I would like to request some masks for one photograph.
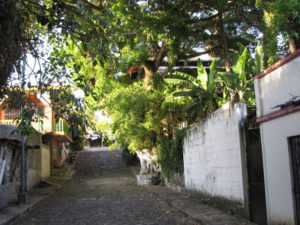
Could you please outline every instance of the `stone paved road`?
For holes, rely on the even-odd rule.
[[[167,204],[159,199],[155,195],[141,187],[137,186],[135,178],[130,168],[126,167],[121,158],[121,153],[117,151],[110,152],[106,151],[85,151],[80,153],[75,167],[76,171],[71,181],[67,183],[52,196],[46,200],[42,202],[17,224],[22,224],[27,225],[31,224],[42,225],[52,224],[59,225],[82,225],[89,224],[93,225],[97,224],[106,225],[152,225],[199,224],[182,213],[172,208]]]

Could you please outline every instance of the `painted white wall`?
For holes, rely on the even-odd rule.
[[[290,224],[294,224],[294,212],[292,186],[291,161],[289,153],[288,137],[300,135],[300,112],[295,112],[260,124],[261,132],[261,137],[263,156],[265,183],[266,201],[268,224],[277,224],[281,223]],[[300,96],[300,56],[278,68],[265,76],[255,80],[255,89],[257,109],[257,117],[264,116],[281,109],[272,107],[287,102],[294,96]]]
[[[261,133],[263,156],[266,197],[267,214],[269,225],[273,222],[290,224],[294,224],[294,209],[293,204],[292,181],[292,177],[290,165],[290,159],[288,143],[288,137],[300,135],[300,112],[298,112],[266,122],[261,125]]]
[[[192,128],[187,131],[184,142],[184,173],[185,185],[188,190],[205,192],[211,195],[223,197],[244,203],[245,197],[243,182],[242,159],[240,135],[239,122],[243,122],[247,113],[246,104],[237,104],[233,106],[228,103],[223,107],[211,114],[205,119]]]
[[[53,115],[53,111],[51,107],[46,105],[44,109],[44,118],[43,122],[44,132],[52,132]]]
[[[296,58],[260,79],[255,79],[255,89],[257,109],[257,118],[262,116],[278,110],[278,108],[272,109],[277,105],[284,103],[291,99],[294,96],[300,96],[300,57]]]

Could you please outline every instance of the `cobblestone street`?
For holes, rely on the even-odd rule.
[[[43,201],[21,220],[16,224],[52,224],[59,225],[70,224],[74,225],[78,224],[96,224],[109,225],[128,224],[132,225],[145,224],[154,224],[159,225],[174,224],[199,224],[184,214],[171,207],[166,203],[162,201],[154,194],[148,191],[144,188],[136,185],[136,180],[130,168],[126,166],[121,157],[121,151],[115,151],[111,152],[105,151],[85,151],[80,153],[75,168],[75,173],[70,181],[66,182],[54,195]]]

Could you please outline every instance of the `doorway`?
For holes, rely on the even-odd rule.
[[[296,136],[294,137],[290,137],[289,140],[290,150],[291,164],[292,162],[291,166],[293,181],[293,188],[294,200],[295,210],[296,216],[295,214],[296,224],[299,225],[300,223],[300,212],[299,214],[300,208],[300,136]]]
[[[246,134],[246,139],[247,147],[246,145],[247,155],[248,176],[249,184],[249,200],[250,220],[260,225],[267,225],[266,207],[265,192],[264,179],[263,164],[261,143],[260,134],[260,129],[256,127],[256,128],[248,128]]]

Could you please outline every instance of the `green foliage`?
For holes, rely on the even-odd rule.
[[[20,61],[22,54],[28,52],[35,57],[40,67],[40,71],[31,71],[37,79],[39,91],[53,83],[63,86],[75,83],[85,94],[85,101],[75,98],[68,88],[51,94],[58,117],[65,118],[71,126],[83,132],[86,127],[91,125],[90,120],[86,115],[87,110],[86,105],[92,110],[102,109],[111,117],[112,122],[109,128],[116,139],[114,146],[127,146],[133,152],[145,148],[156,151],[165,138],[172,140],[180,123],[186,120],[188,115],[190,122],[202,118],[216,109],[231,97],[254,105],[252,74],[251,69],[256,74],[281,57],[277,36],[281,34],[299,41],[299,1],[294,0],[284,1],[257,1],[243,1],[207,0],[199,1],[162,1],[158,0],[146,1],[116,0],[107,1],[65,0],[56,1],[44,0],[5,0],[1,3],[1,12],[4,16],[0,28],[4,36],[0,38],[0,70],[4,77],[0,81],[0,88],[4,86],[8,76],[15,66],[20,75]],[[256,62],[249,58],[249,53],[245,50],[238,60],[231,73],[218,74],[214,60],[208,73],[199,60],[197,76],[181,72],[174,73],[172,78],[165,79],[171,85],[167,85],[162,81],[167,73],[173,69],[177,62],[201,55],[202,51],[208,52],[211,56],[220,58],[220,63],[232,64],[235,60],[241,44],[249,46],[253,49],[262,33],[262,47],[258,52]],[[19,126],[25,126],[37,113],[26,109],[22,112],[26,118]],[[134,65],[138,67],[138,78],[132,79],[126,72]],[[41,47],[46,38],[50,44],[50,52]],[[162,73],[158,70],[163,64],[167,64],[167,71]],[[140,78],[150,78],[145,85]],[[44,63],[39,63],[42,58]]]
[[[73,131],[75,129],[79,131],[84,132],[87,127],[92,127],[93,125],[89,116],[84,100],[75,97],[70,87],[66,86],[62,87],[52,87],[40,89],[30,88],[32,89],[25,89],[24,91],[18,87],[5,89],[3,93],[5,97],[5,101],[3,105],[4,109],[7,108],[16,109],[21,111],[20,118],[16,118],[17,126],[18,124],[17,132],[23,135],[29,135],[35,130],[31,125],[32,122],[38,121],[43,119],[44,115],[44,111],[40,104],[40,96],[46,93],[50,95],[50,105],[55,113],[55,120],[64,119],[70,127],[69,131]]]
[[[219,96],[218,98],[215,80],[217,73],[215,65],[215,59],[211,64],[210,68],[210,72],[208,75],[200,60],[198,60],[197,65],[198,65],[197,70],[197,76],[196,78],[192,76],[185,73],[180,72],[176,72],[171,76],[174,78],[168,78],[164,80],[169,84],[173,84],[180,85],[186,89],[183,91],[175,92],[173,96],[179,96],[190,97],[193,99],[191,104],[184,110],[189,116],[189,121],[194,122],[198,119],[203,118],[210,113],[217,109],[219,105],[218,104]]]
[[[85,102],[83,99],[75,97],[71,88],[66,86],[65,87],[61,87],[49,89],[52,106],[52,108],[55,112],[55,119],[63,118],[69,125],[71,130],[75,129],[81,132],[85,132],[88,127],[93,127],[94,124],[90,118]]]
[[[182,174],[184,170],[183,159],[183,151],[184,137],[186,133],[187,128],[183,128],[185,129],[175,131],[177,132],[174,139],[170,139],[166,137],[164,137],[160,147],[159,155],[159,159],[158,161],[161,165],[163,174],[169,179],[172,174],[177,173]]]
[[[260,8],[263,12],[264,26],[262,30],[264,34],[263,39],[263,46],[266,59],[268,67],[270,66],[283,57],[289,53],[288,49],[292,50],[291,47],[291,39],[294,43],[296,49],[300,48],[300,13],[299,15],[300,7],[300,2],[297,0],[288,0],[284,1],[278,0],[271,1],[261,0],[256,0],[256,6]]]
[[[12,0],[2,0],[0,3],[0,13],[1,17],[0,30],[0,74],[1,74],[0,81],[0,88],[6,87],[7,81],[12,72],[20,72],[21,68],[21,60],[23,56],[29,49],[33,50],[37,43],[36,38],[39,32],[39,28],[35,22],[35,18],[29,11],[34,11],[32,5],[28,5],[28,1]],[[2,94],[0,91],[0,95]]]
[[[111,150],[118,146],[127,146],[131,152],[146,149],[155,151],[163,136],[172,136],[175,132],[179,124],[185,120],[183,109],[186,101],[181,99],[174,98],[171,93],[164,84],[160,85],[161,89],[156,89],[150,88],[141,82],[136,82],[130,85],[125,85],[119,82],[119,80],[116,80],[110,84],[113,86],[113,92],[101,93],[106,97],[101,99],[100,106],[110,118],[112,122],[110,126],[111,135],[116,139],[115,143],[110,146]]]
[[[14,119],[17,125],[15,132],[21,135],[26,135],[24,136],[30,135],[34,133],[34,129],[31,125],[32,122],[39,121],[43,116],[43,111],[38,101],[36,101],[37,94],[33,91],[29,92],[26,92],[19,88],[13,88],[9,89],[3,89],[3,93],[5,97],[2,104],[2,109],[12,109],[20,111],[20,116]],[[28,97],[30,93],[31,97]]]
[[[84,138],[80,136],[79,136],[75,138],[74,138],[72,143],[70,144],[71,150],[72,151],[80,151],[84,149]]]
[[[252,102],[251,97],[254,98],[254,88],[253,84],[252,75],[251,73],[246,74],[246,64],[248,60],[249,62],[249,52],[247,46],[239,57],[238,61],[237,62],[233,67],[233,72],[231,73],[220,73],[220,81],[223,88],[224,88],[225,98],[226,100],[227,96],[225,95],[230,95],[230,97],[231,101]]]
[[[270,2],[265,2],[264,0],[264,6],[260,5],[265,9],[266,9],[265,14],[265,19],[269,26],[276,30],[277,33],[281,32],[282,33],[288,37],[293,37],[299,40],[300,31],[299,27],[300,21],[299,22],[300,16],[299,12],[300,10],[300,2],[296,0],[290,0],[284,1],[277,0]]]
[[[189,121],[194,122],[198,119],[202,119],[226,102],[230,100],[235,102],[236,101],[245,102],[250,106],[255,106],[255,101],[253,79],[253,73],[257,74],[263,70],[263,65],[262,48],[258,44],[256,52],[256,57],[253,59],[250,55],[247,47],[243,50],[236,63],[232,68],[233,72],[217,72],[214,59],[212,62],[210,68],[210,73],[208,74],[200,61],[198,61],[197,77],[192,76],[181,72],[175,72],[172,78],[165,79],[166,82],[185,89],[174,93],[174,96],[188,97],[192,98],[192,102],[186,107],[185,111],[189,116]],[[223,89],[223,98],[219,97]]]

